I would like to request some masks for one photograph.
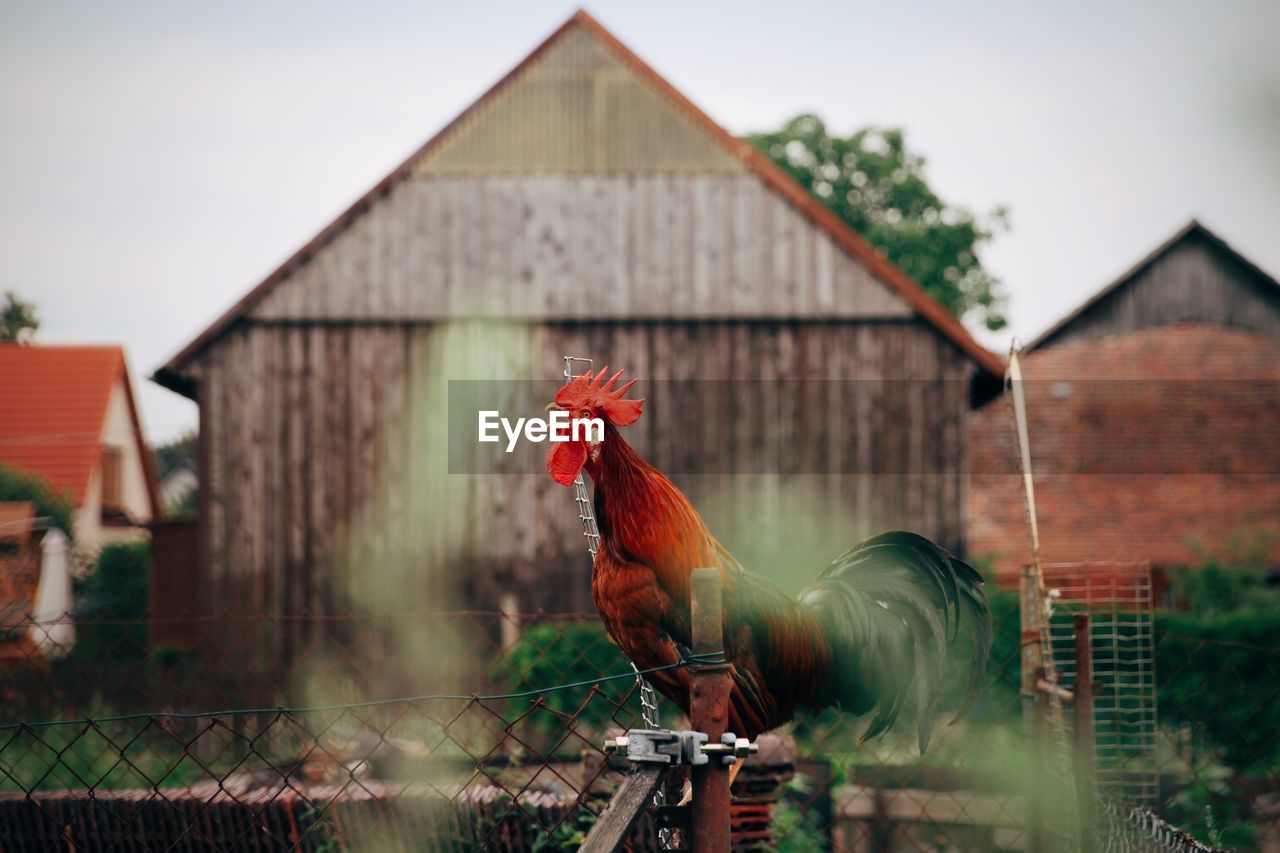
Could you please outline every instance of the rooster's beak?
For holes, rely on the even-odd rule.
[[[545,411],[555,411],[560,408],[554,401],[545,407]]]

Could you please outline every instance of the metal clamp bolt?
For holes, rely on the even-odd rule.
[[[758,745],[731,732],[723,735],[718,743],[708,743],[707,734],[692,731],[648,730],[632,730],[628,734],[608,739],[604,742],[604,751],[608,753],[625,753],[628,760],[634,763],[671,765],[682,764],[700,766],[708,763],[711,757],[719,757],[721,765],[729,765],[738,759],[758,752]]]
[[[717,744],[703,744],[702,749],[703,755],[721,756],[723,764],[732,764],[737,760],[758,752],[759,746],[746,738],[738,737],[733,732],[727,732],[721,738],[721,742]]]

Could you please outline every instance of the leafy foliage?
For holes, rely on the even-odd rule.
[[[550,828],[545,828],[535,810],[529,809],[533,813],[529,816],[531,824],[538,829],[532,849],[532,853],[549,853],[555,851],[578,849],[585,841],[587,836],[597,819],[596,814],[588,809],[577,809],[571,816]]]
[[[993,638],[988,667],[988,686],[970,713],[976,720],[1003,720],[1016,719],[1021,712],[1020,629],[1020,604],[1017,592],[995,589],[993,585],[988,587],[988,600],[992,612]]]
[[[51,791],[81,788],[90,780],[97,791],[104,791],[154,786],[180,788],[206,776],[206,770],[197,763],[184,759],[183,744],[170,733],[143,723],[132,723],[125,732],[115,732],[113,737],[101,729],[54,726],[10,732],[6,735],[5,772],[0,774],[0,792]],[[229,757],[210,760],[210,768],[226,773],[239,762]]]
[[[964,207],[947,204],[931,189],[924,176],[924,158],[907,150],[904,133],[899,129],[867,127],[846,138],[830,133],[820,117],[802,113],[774,132],[750,134],[746,139],[822,202],[954,315],[964,318],[971,313],[993,331],[1005,327],[1005,296],[999,280],[983,267],[977,250],[1007,226],[1007,211],[998,207],[982,217]]]
[[[1240,772],[1258,768],[1270,772],[1280,763],[1280,687],[1280,589],[1269,581],[1266,566],[1273,536],[1244,532],[1226,539],[1216,555],[1204,552],[1204,564],[1172,576],[1173,587],[1185,609],[1156,615],[1158,700],[1162,721],[1178,725],[1191,737],[1188,745],[1194,765],[1219,760]]]
[[[1266,584],[1267,568],[1275,536],[1266,530],[1240,530],[1226,537],[1215,550],[1197,546],[1202,560],[1200,565],[1174,574],[1171,579],[1176,596],[1189,614],[1208,617],[1241,611],[1280,612],[1280,589]]]
[[[1210,618],[1187,614],[1160,614],[1156,621],[1157,638],[1158,705],[1162,722],[1186,727],[1192,738],[1190,747],[1198,761],[1217,757],[1238,771],[1254,768],[1274,769],[1280,762],[1280,647],[1280,612],[1234,612]]]
[[[1231,770],[1219,765],[1213,765],[1197,773],[1194,783],[1173,796],[1165,807],[1166,817],[1198,839],[1204,840],[1215,848],[1236,849],[1255,849],[1256,832],[1244,812],[1242,801],[1234,787],[1236,781]]]
[[[12,291],[7,291],[0,303],[0,342],[29,343],[39,325],[34,305],[23,301]]]
[[[37,516],[51,518],[54,525],[70,535],[72,534],[73,505],[69,496],[55,492],[45,479],[40,477],[0,463],[0,501],[30,501],[35,505]]]
[[[193,430],[176,440],[154,447],[153,452],[156,462],[157,475],[162,479],[178,467],[184,466],[197,471],[198,433]],[[198,485],[173,500],[165,507],[166,513],[170,518],[189,517],[196,515],[198,507]]]
[[[141,661],[146,657],[148,645],[148,627],[146,622],[149,606],[150,545],[146,541],[107,545],[100,551],[95,569],[80,585],[77,598],[77,617],[86,621],[72,655],[78,663]]]
[[[187,490],[182,496],[170,502],[165,508],[166,516],[171,519],[186,519],[193,518],[198,514],[199,498],[199,490],[198,485]]]
[[[157,445],[153,450],[157,465],[157,475],[163,477],[181,465],[186,465],[192,468],[196,468],[197,458],[198,436],[197,431],[192,430],[179,438],[167,443]]]
[[[508,692],[520,692],[585,681],[628,671],[629,662],[620,649],[612,643],[602,625],[596,621],[570,623],[544,622],[526,628],[519,640],[495,666],[493,674]],[[594,699],[582,707],[588,696],[589,687],[551,692],[541,697],[542,704],[556,715],[576,715],[576,728],[589,732],[602,732],[611,725],[614,708],[629,694],[634,682],[625,678],[603,683],[596,688],[612,701]],[[550,731],[561,727],[563,722],[549,717],[544,720]]]
[[[818,816],[810,810],[800,807],[784,797],[779,799],[773,813],[772,830],[776,840],[775,849],[780,853],[804,853],[829,850],[831,846],[819,822]],[[807,791],[800,796],[812,793]]]

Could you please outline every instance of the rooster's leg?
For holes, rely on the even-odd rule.
[[[729,786],[732,787],[747,758],[744,756],[738,758],[729,770]]]
[[[729,769],[729,785],[731,789],[737,777],[745,762],[746,757],[739,757]],[[693,799],[691,780],[685,782],[682,798],[676,806],[687,806]]]

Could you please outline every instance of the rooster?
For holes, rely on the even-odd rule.
[[[606,380],[607,369],[572,379],[559,390],[551,407],[567,411],[570,419],[603,419],[603,440],[554,441],[547,455],[547,471],[557,483],[569,487],[584,468],[594,482],[594,503],[601,541],[592,570],[592,596],[609,635],[641,670],[670,666],[688,657],[691,646],[690,587],[693,568],[720,567],[722,576],[724,646],[732,680],[727,729],[752,739],[793,719],[797,713],[834,707],[857,716],[873,715],[863,740],[883,733],[896,721],[914,686],[920,751],[929,741],[949,653],[966,648],[967,701],[972,702],[983,679],[991,638],[991,617],[978,572],[925,538],[905,531],[876,535],[840,556],[796,599],[749,573],[720,545],[679,488],[628,445],[619,432],[639,419],[644,401],[626,397],[636,380],[617,388],[620,372]],[[653,687],[688,714],[690,698],[690,671],[677,667],[646,674]],[[962,647],[955,642],[960,623],[967,622],[974,641]]]

